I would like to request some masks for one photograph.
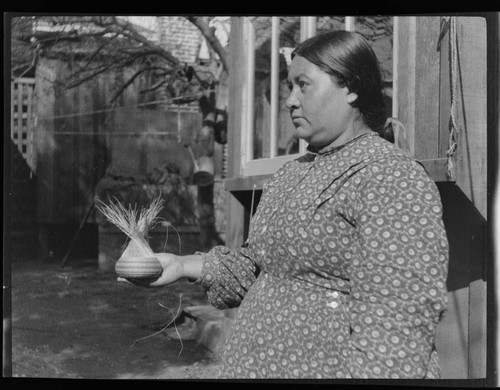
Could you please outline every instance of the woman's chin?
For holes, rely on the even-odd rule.
[[[305,142],[310,143],[312,135],[311,136],[310,132],[306,131],[299,127],[296,128],[297,136],[298,138],[305,141]]]
[[[304,132],[298,132],[298,138],[304,141],[308,144],[314,147],[319,147],[324,146],[324,142],[321,141],[323,140],[319,140],[312,134]]]

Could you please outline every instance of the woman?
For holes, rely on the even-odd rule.
[[[164,268],[163,275],[150,286],[162,286],[183,277],[191,278],[205,288],[210,302],[219,309],[239,307],[224,349],[221,377],[259,378],[439,378],[439,365],[434,343],[437,326],[445,309],[448,245],[442,221],[442,207],[436,186],[423,169],[410,155],[383,139],[386,120],[381,78],[377,60],[369,45],[358,33],[335,31],[306,40],[294,50],[288,77],[290,92],[287,105],[299,136],[310,144],[305,155],[284,165],[265,185],[258,209],[252,219],[248,240],[242,249],[233,250],[220,245],[207,252],[183,257],[170,254],[159,255]]]

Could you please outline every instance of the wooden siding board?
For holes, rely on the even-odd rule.
[[[469,289],[469,304],[470,308],[469,315],[469,371],[468,369],[469,378],[486,378],[486,369],[487,337],[486,333],[487,325],[486,316],[487,310],[486,281],[479,279],[471,282]]]
[[[60,218],[60,213],[61,195],[68,193],[68,189],[61,186],[62,175],[66,174],[67,166],[60,158],[61,154],[61,149],[66,150],[66,140],[56,133],[60,131],[70,131],[70,127],[67,122],[72,118],[55,118],[54,127],[53,131],[57,134],[53,134],[54,144],[54,153],[50,156],[45,156],[52,159],[51,172],[50,180],[52,184],[49,196],[49,201],[53,202],[53,213],[51,216],[51,222],[63,222]],[[59,89],[55,89],[55,102],[56,108],[54,112],[56,116],[62,115],[68,112],[65,106],[67,100],[61,97],[61,93]],[[61,74],[66,69],[57,61],[57,74]],[[65,154],[62,155],[63,157],[71,154],[71,151],[67,150]]]
[[[439,111],[440,109],[439,122],[438,153],[439,157],[447,158],[447,151],[449,147],[449,134],[451,98],[450,68],[449,51],[449,32],[442,37],[440,44],[440,58],[441,64],[440,69],[439,88]]]
[[[415,153],[415,96],[413,92],[415,88],[415,78],[416,44],[415,37],[416,21],[416,17],[399,17],[398,40],[399,44],[398,48],[399,56],[397,64],[398,83],[397,81],[398,111],[398,118],[404,125],[406,129],[409,149],[411,153]]]
[[[81,149],[85,148],[85,136],[81,135],[82,131],[82,119],[83,115],[78,115],[73,118],[73,131],[76,135],[71,137],[71,142],[70,146],[73,151],[73,157],[71,163],[71,168],[70,177],[68,177],[68,182],[70,183],[72,196],[66,199],[74,206],[69,205],[70,211],[68,216],[71,221],[79,222],[79,212],[82,207],[78,191],[78,186],[81,176],[79,171],[81,167],[80,163],[82,158],[90,151],[86,150],[81,154]],[[73,102],[72,112],[87,112],[91,110],[89,107],[86,107],[85,103],[81,98],[82,90],[89,87],[83,84],[82,88],[77,88],[73,90]],[[83,215],[85,213],[84,209],[82,213]]]
[[[500,387],[500,318],[498,312],[500,308],[500,259],[497,245],[500,241],[500,232],[499,225],[500,209],[498,203],[490,202],[488,208],[494,217],[489,219],[488,226],[493,232],[490,231],[487,237],[490,242],[488,248],[488,272],[487,276],[488,284],[487,292],[488,306],[487,320],[488,326],[488,342],[487,361],[488,383],[493,386]],[[493,12],[488,14],[487,25],[487,44],[488,50],[487,67],[488,89],[487,104],[488,110],[488,172],[489,176],[488,189],[492,195],[496,190],[494,185],[498,185],[499,163],[498,153],[500,129],[500,12]],[[491,199],[498,199],[498,191]]]
[[[449,35],[445,35],[441,43],[441,52],[436,51],[440,27],[438,17],[428,18],[417,17],[415,21],[411,18],[402,18],[400,26],[400,62],[398,70],[402,76],[398,81],[399,111],[400,119],[407,126],[415,155],[426,167],[435,181],[446,181],[446,151],[448,147],[451,96],[450,91]],[[474,236],[482,236],[480,231],[466,237],[461,232],[470,230],[472,220],[461,220],[460,223],[448,221],[449,237],[454,246],[450,258],[451,273],[449,283],[455,286],[458,282],[453,267],[460,267],[463,280],[450,290],[450,302],[448,314],[440,328],[437,339],[443,361],[445,378],[482,378],[485,374],[485,282],[472,275],[484,262],[482,255],[472,248]],[[457,20],[460,68],[459,101],[457,107],[459,129],[463,129],[459,139],[458,147],[454,161],[457,175],[457,184],[462,196],[462,206],[453,213],[463,214],[464,209],[478,210],[482,217],[486,218],[486,89],[486,53],[484,19],[464,17]],[[406,88],[410,89],[415,81],[415,96],[405,93]],[[452,197],[443,200],[448,206],[455,201]],[[416,60],[412,68],[412,59]]]
[[[415,94],[415,157],[419,159],[429,159],[438,157],[438,134],[439,112],[439,71],[440,61],[439,54],[436,49],[437,37],[439,37],[440,17],[416,17],[416,55],[418,59],[415,63],[415,75],[416,79],[414,92]]]
[[[79,126],[81,135],[79,136],[80,140],[78,164],[77,171],[76,169],[78,179],[75,184],[76,185],[77,203],[79,206],[75,218],[78,220],[84,218],[89,204],[93,201],[93,190],[95,187],[95,170],[93,165],[94,157],[98,150],[94,146],[94,139],[95,135],[93,135],[94,127],[93,123],[96,118],[94,115],[82,115],[79,119]],[[96,109],[95,105],[93,101],[92,93],[98,86],[97,80],[93,80],[90,85],[85,88],[80,89],[80,99],[82,110],[92,111]]]
[[[38,66],[36,72],[36,107],[37,125],[35,131],[35,137],[37,160],[37,218],[40,223],[49,222],[53,209],[53,203],[49,197],[52,186],[51,185],[53,158],[47,158],[53,151],[53,141],[54,121],[53,116],[56,110],[54,91],[51,85],[51,81],[44,73],[45,71],[52,70],[53,63],[47,60],[42,60]]]
[[[487,93],[486,60],[486,24],[484,18],[474,17],[464,17],[457,20],[459,71],[459,86],[458,121],[459,133],[456,164],[457,164],[457,183],[485,219],[487,215],[487,161],[486,157],[487,143],[487,106],[486,97]]]
[[[457,111],[456,122],[459,129],[458,133],[457,150],[453,159],[457,183],[485,218],[486,217],[487,201],[486,181],[487,175],[486,141],[487,137],[487,112],[486,97],[487,91],[486,68],[486,32],[485,19],[478,17],[462,17],[457,19],[457,26],[458,40],[457,45],[458,57],[457,100],[456,105]],[[440,113],[439,118],[439,157],[446,157],[446,153],[449,147],[451,106],[451,78],[449,46],[449,31],[441,41],[441,58],[439,102]]]
[[[460,103],[458,107],[459,129],[463,133],[459,133],[456,164],[457,164],[457,184],[466,195],[472,204],[486,221],[487,215],[487,143],[487,110],[486,27],[485,19],[477,17],[459,17],[457,21],[459,76],[459,99]],[[474,378],[484,378],[486,373],[486,283],[482,279],[471,278],[470,293],[469,336],[470,347],[469,360],[469,377]],[[484,241],[485,230],[477,232],[473,238],[471,251],[477,267],[481,269],[485,261],[484,250],[481,245]]]
[[[484,19],[476,17],[459,17],[457,21],[457,45],[459,70],[457,81],[458,98],[456,123],[459,129],[457,150],[453,159],[456,177],[456,183],[468,200],[467,207],[475,209],[485,220],[487,215],[487,177],[486,173],[487,155],[487,114],[486,95],[487,91],[486,76],[486,28]],[[477,248],[474,242],[482,241],[486,233],[482,230],[465,239],[466,247],[462,249],[469,254],[473,273],[470,278],[468,310],[468,365],[467,370],[469,378],[485,378],[486,372],[486,283],[483,279],[481,270],[485,261],[484,249]],[[449,31],[441,43],[440,106],[440,155],[445,156],[449,145],[451,97],[451,81],[449,35]],[[462,229],[471,227],[472,220],[462,221]],[[469,248],[474,244],[474,249]]]
[[[462,288],[448,293],[448,310],[444,318],[438,327],[436,338],[436,348],[438,352],[441,370],[443,379],[468,379],[468,363],[469,357],[468,334],[468,316],[469,294],[469,288]]]

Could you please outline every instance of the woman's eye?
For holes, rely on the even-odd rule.
[[[306,86],[307,84],[307,82],[303,81],[299,81],[298,84],[300,88],[302,88]]]

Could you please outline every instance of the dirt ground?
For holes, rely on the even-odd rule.
[[[48,378],[155,379],[208,379],[215,378],[218,366],[217,355],[191,337],[193,326],[182,314],[183,307],[208,303],[200,286],[191,284],[183,280],[163,289],[145,289],[117,282],[114,274],[98,272],[96,261],[71,261],[63,268],[58,264],[25,261],[12,264],[12,373],[13,377]]]

